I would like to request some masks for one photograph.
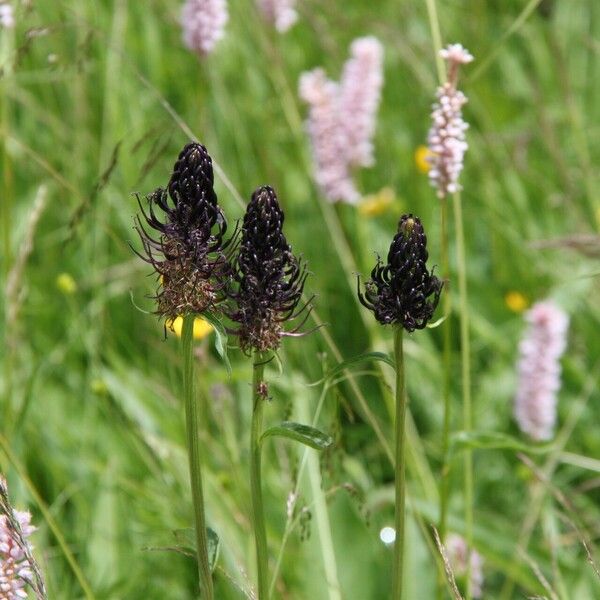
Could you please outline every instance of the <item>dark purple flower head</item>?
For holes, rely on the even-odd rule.
[[[364,295],[359,288],[358,295],[361,303],[374,312],[375,316],[380,323],[400,325],[410,332],[416,329],[423,329],[431,318],[438,303],[443,283],[427,270],[426,262],[428,257],[426,246],[427,240],[420,219],[410,214],[401,217],[398,227],[398,231],[390,247],[386,265],[379,259],[371,274],[371,279],[365,283]]]
[[[284,215],[280,207],[274,190],[268,186],[262,186],[254,192],[244,217],[240,247],[235,267],[235,278],[238,285],[236,291],[230,294],[236,305],[231,311],[230,316],[239,326],[236,332],[239,338],[240,346],[244,351],[263,351],[277,349],[282,336],[297,333],[299,326],[289,332],[284,331],[284,323],[298,316],[307,306],[298,309],[307,273],[305,267],[293,254],[282,231]]]
[[[186,313],[200,313],[213,308],[223,299],[223,291],[230,273],[230,268],[224,252],[231,242],[223,242],[227,227],[226,220],[217,202],[217,197],[213,187],[214,179],[211,159],[205,147],[198,143],[188,143],[180,153],[166,190],[160,188],[148,196],[148,208],[147,212],[140,206],[145,223],[155,234],[149,234],[139,217],[136,224],[144,249],[144,259],[151,264],[160,276],[160,286],[157,292],[158,313],[172,319]],[[165,215],[164,219],[157,217],[157,207]]]

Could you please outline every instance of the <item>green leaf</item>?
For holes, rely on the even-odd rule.
[[[446,316],[442,316],[434,322],[432,323],[428,323],[426,326],[427,328],[432,329],[439,327],[446,319],[447,318]]]
[[[380,352],[368,352],[343,361],[334,367],[320,380],[308,385],[311,386],[315,386],[323,383],[335,377],[352,366],[358,363],[368,361],[381,361],[395,369],[396,366],[394,360],[384,353]]]
[[[322,450],[331,445],[333,441],[332,437],[317,429],[309,426],[293,422],[283,422],[276,426],[272,427],[264,431],[260,439],[261,443],[266,438],[275,436],[288,438],[301,443],[317,450]]]
[[[209,565],[212,572],[214,570],[218,559],[220,547],[220,541],[218,536],[216,532],[208,526],[207,531],[207,547]]]
[[[186,528],[172,531],[174,536],[179,545],[173,548],[164,548],[162,549],[176,551],[189,556],[196,556],[196,536],[194,528]],[[207,545],[208,561],[212,572],[215,568],[218,558],[220,546],[220,541],[216,532],[208,526],[206,530],[207,536]]]
[[[201,317],[212,325],[215,331],[215,349],[224,362],[228,373],[231,376],[232,370],[227,351],[227,343],[228,337],[225,329],[222,323],[215,315],[208,311],[204,312]]]
[[[542,454],[550,451],[554,448],[554,444],[545,444],[533,445],[525,443],[509,435],[497,432],[473,431],[469,432],[461,431],[452,435],[450,439],[450,456],[466,448],[492,450],[505,449],[537,454]]]

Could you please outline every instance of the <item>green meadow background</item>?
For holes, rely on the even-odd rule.
[[[378,537],[382,527],[393,524],[392,373],[388,366],[362,362],[353,367],[354,378],[311,386],[339,361],[370,351],[392,352],[392,331],[379,326],[355,298],[356,274],[368,275],[378,253],[385,254],[403,211],[420,215],[428,234],[431,264],[440,264],[440,204],[413,155],[426,138],[437,78],[431,14],[435,10],[444,43],[461,42],[477,59],[463,69],[460,85],[470,99],[464,110],[470,146],[461,180],[466,238],[475,430],[508,434],[529,447],[475,449],[475,547],[484,559],[484,598],[507,600],[535,597],[586,600],[600,597],[596,540],[600,534],[600,393],[599,280],[600,270],[600,3],[593,0],[299,1],[300,21],[284,36],[262,21],[252,2],[231,1],[226,37],[203,62],[182,46],[177,0],[40,0],[15,3],[16,28],[0,31],[0,90],[2,347],[1,354],[0,471],[7,476],[14,506],[30,509],[38,530],[32,538],[51,599],[194,598],[196,569],[190,556],[163,548],[181,546],[193,518],[187,470],[178,339],[151,312],[156,279],[130,248],[141,248],[133,227],[137,198],[166,183],[179,150],[192,136],[206,145],[219,169],[215,190],[233,228],[254,188],[267,183],[276,188],[286,215],[285,232],[295,251],[305,257],[312,273],[307,284],[323,327],[303,338],[283,341],[280,366],[268,367],[271,401],[265,410],[267,424],[288,418],[316,425],[335,436],[335,445],[320,456],[284,440],[267,444],[263,459],[271,576],[281,556],[274,597],[295,600],[330,598],[324,569],[335,561],[343,599],[361,600],[389,598],[392,551]],[[217,355],[211,335],[197,342],[198,385],[206,429],[203,435],[207,520],[222,540],[215,578],[217,599],[249,598],[255,574],[248,474],[251,366],[238,349],[230,348],[231,377]],[[391,187],[394,200],[375,216],[356,206],[326,204],[313,182],[304,108],[296,96],[299,74],[320,65],[337,80],[353,38],[374,34],[385,48],[385,79],[375,138],[375,167],[357,173],[357,184],[365,197]],[[442,410],[442,329],[435,327],[405,337],[409,398],[407,599],[434,599],[440,561],[430,530],[438,519]],[[554,298],[571,317],[555,442],[537,451],[519,432],[512,418],[517,345],[525,324],[518,305],[547,298]],[[464,533],[461,453],[457,449],[451,464],[450,530]],[[460,431],[461,387],[457,314],[452,315],[452,429]],[[450,221],[451,289],[456,310],[454,225]],[[294,489],[299,492],[291,523],[285,507]]]

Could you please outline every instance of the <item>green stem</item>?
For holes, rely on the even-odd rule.
[[[463,419],[463,430],[468,433],[472,428],[471,376],[470,365],[469,314],[466,268],[466,258],[461,199],[460,193],[456,193],[453,197],[454,215],[455,220],[457,251],[457,262],[459,293],[462,381]],[[473,472],[472,451],[467,448],[464,452],[464,491],[465,513],[465,536],[470,555],[473,542]],[[470,570],[470,560],[467,560],[466,589],[466,600],[471,600],[472,596]]]
[[[268,562],[266,532],[261,484],[261,448],[260,437],[262,432],[263,410],[265,395],[262,391],[263,378],[265,359],[261,352],[256,352],[254,357],[252,391],[253,395],[253,409],[251,429],[251,454],[250,475],[252,511],[256,550],[258,589],[258,600],[267,600],[269,596],[268,573],[267,574]]]
[[[213,587],[212,576],[208,558],[208,549],[202,485],[200,442],[199,436],[200,426],[199,411],[194,389],[193,352],[193,335],[194,315],[185,315],[183,319],[182,336],[183,371],[183,380],[187,438],[190,475],[195,522],[197,559],[198,564],[199,580],[202,597],[208,600],[213,600]]]
[[[439,82],[442,84],[446,79],[446,72],[445,63],[439,52],[442,48],[442,38],[435,0],[426,0],[426,4],[428,15],[428,17],[432,39]]]
[[[442,325],[443,331],[443,412],[442,451],[442,461],[440,479],[440,508],[439,533],[442,544],[445,540],[447,529],[449,486],[449,475],[450,467],[448,457],[448,453],[451,424],[451,321],[451,296],[449,287],[449,255],[448,251],[447,200],[445,197],[441,202],[441,252],[442,274],[445,287],[443,301],[443,307],[444,321]],[[438,597],[442,597],[446,581],[443,567],[439,569],[438,588]]]
[[[447,201],[444,197],[441,201],[441,252],[442,274],[445,284],[443,307],[444,320],[443,327],[443,404],[444,408],[442,440],[442,463],[440,487],[440,517],[439,528],[440,540],[444,541],[447,529],[447,521],[449,486],[449,472],[448,453],[451,418],[451,324],[450,320],[451,306],[451,296],[448,288],[449,272],[447,217]]]
[[[2,181],[0,185],[2,200],[0,204],[0,218],[2,222],[2,268],[5,282],[7,280],[12,264],[12,244],[14,189],[13,165],[8,150],[8,142],[11,126],[11,108],[9,104],[8,88],[12,79],[13,71],[12,59],[14,42],[13,29],[4,29],[0,38],[0,67],[2,74],[0,81],[0,159],[2,175]],[[2,429],[5,434],[9,434],[10,425],[13,419],[13,380],[15,368],[15,348],[9,337],[10,332],[14,324],[5,321],[3,345],[6,349],[6,356],[4,361],[4,407],[2,417]],[[4,317],[9,316],[6,311]]]
[[[407,402],[406,397],[402,340],[403,330],[401,326],[397,326],[394,335],[394,349],[396,365],[396,388],[395,393],[396,405],[395,428],[395,529],[396,535],[394,549],[393,587],[393,600],[401,600],[403,585],[403,572],[405,537],[405,419]]]

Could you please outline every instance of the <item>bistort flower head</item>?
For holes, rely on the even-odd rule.
[[[484,575],[483,572],[483,557],[474,549],[470,551],[465,540],[462,536],[455,534],[450,534],[446,542],[446,548],[450,565],[455,575],[459,578],[463,578],[470,572],[470,585],[472,597],[476,599],[481,598],[483,594]]]
[[[306,318],[291,331],[285,331],[284,324],[306,310],[307,317],[311,309],[305,305],[298,309],[307,275],[306,269],[294,255],[282,231],[284,216],[274,190],[268,186],[263,186],[254,191],[243,220],[241,241],[235,267],[235,279],[238,284],[237,290],[230,294],[236,305],[231,311],[230,316],[239,326],[236,332],[243,352],[276,350],[282,337],[288,335],[297,335]]]
[[[149,205],[147,213],[140,204],[145,223],[156,232],[155,237],[150,235],[138,216],[136,227],[144,248],[143,258],[152,265],[160,277],[160,285],[156,298],[158,305],[157,313],[172,320],[180,315],[188,313],[200,313],[214,308],[224,296],[223,291],[230,273],[229,265],[225,251],[232,241],[224,242],[224,237],[227,227],[225,218],[217,202],[217,197],[213,187],[214,179],[211,159],[205,147],[195,142],[186,145],[180,154],[166,190],[159,188],[147,198]],[[166,216],[164,222],[155,216],[157,206]]]
[[[309,107],[307,126],[312,148],[315,179],[327,199],[332,202],[341,201],[354,204],[361,198],[352,179],[352,169],[370,166],[374,163],[372,138],[375,131],[376,117],[383,81],[383,46],[374,36],[355,39],[351,46],[351,57],[345,63],[340,84],[327,78],[323,69],[318,68],[302,74],[299,83],[299,96]]]
[[[370,280],[366,282],[364,295],[361,291],[359,282],[358,296],[363,305],[373,311],[377,320],[382,324],[400,325],[409,332],[424,328],[432,316],[438,303],[443,284],[439,279],[427,270],[426,262],[428,257],[426,246],[427,240],[420,219],[409,214],[401,217],[396,234],[390,247],[386,265],[379,258],[371,274]]]
[[[453,44],[440,51],[440,55],[448,64],[448,77],[444,85],[439,87],[436,94],[437,100],[433,105],[432,118],[432,124],[428,136],[428,145],[432,155],[428,159],[431,165],[429,172],[429,178],[432,186],[436,188],[438,197],[443,198],[461,189],[458,183],[458,179],[463,167],[464,154],[468,148],[465,133],[469,125],[462,119],[462,107],[467,101],[466,97],[457,87],[459,65],[467,64],[473,60],[473,56],[459,44]]]
[[[7,2],[0,1],[0,28],[9,29],[14,28],[15,24],[13,9],[12,5]]]
[[[223,38],[228,18],[228,8],[226,0],[186,0],[182,10],[181,21],[184,42],[187,47],[202,57],[211,53],[219,40]]]
[[[363,166],[368,167],[374,165],[373,146],[372,138],[375,132],[377,110],[380,102],[381,90],[383,83],[383,47],[377,38],[370,36],[353,40],[351,47],[351,58],[346,61],[343,71],[340,88],[341,125],[346,133],[346,149],[349,163],[353,167]]]
[[[520,429],[536,441],[548,440],[552,438],[556,421],[557,405],[557,394],[560,387],[560,359],[566,347],[566,340],[569,320],[567,315],[551,301],[537,302],[530,310],[524,314],[529,326],[519,346],[518,386],[514,404],[514,415]]]
[[[32,554],[32,547],[28,540],[36,528],[31,525],[31,515],[27,512],[18,511],[12,508],[9,502],[7,489],[5,480],[0,475],[0,600],[18,600],[28,597],[26,587],[31,587],[35,590],[37,597],[45,597],[45,588],[43,580]]]
[[[284,33],[293,26],[297,20],[298,16],[296,9],[296,0],[258,0],[258,4],[259,8],[266,20],[274,25],[278,32]]]
[[[360,197],[352,179],[351,170],[347,155],[346,131],[340,124],[340,98],[339,85],[329,79],[321,67],[301,74],[299,85],[299,97],[309,105],[309,114],[307,122],[307,129],[311,141],[314,175],[317,184],[330,202],[342,201],[352,204],[357,202]]]

